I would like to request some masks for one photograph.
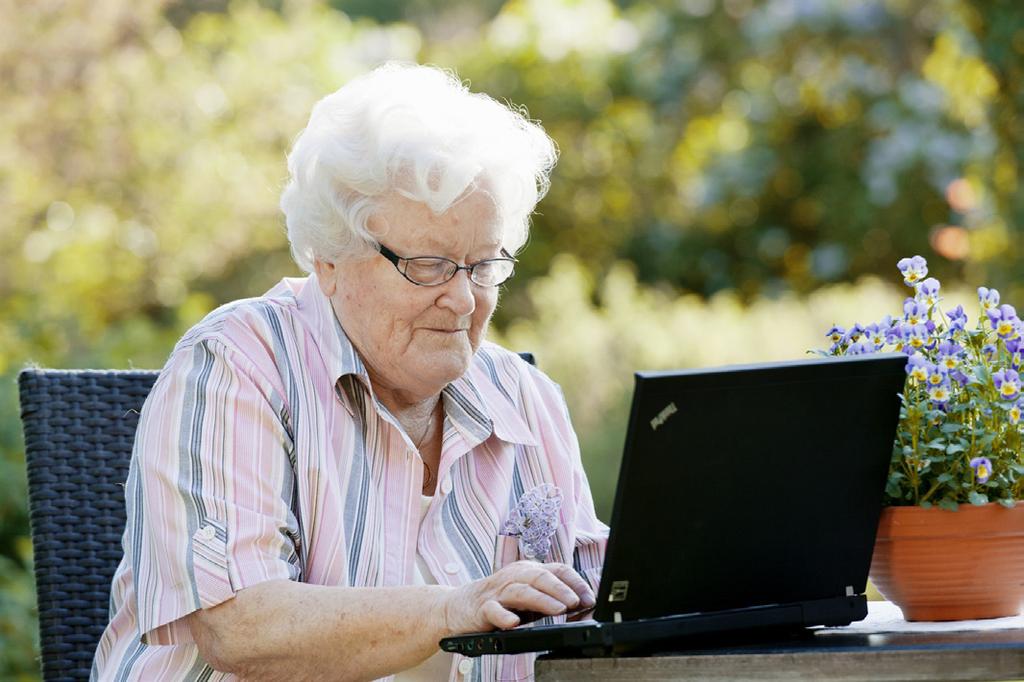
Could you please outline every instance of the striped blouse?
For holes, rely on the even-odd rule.
[[[559,487],[564,500],[549,560],[571,563],[596,591],[608,529],[597,518],[566,407],[559,387],[516,355],[487,342],[480,347],[468,372],[443,390],[444,425],[438,492],[420,525],[419,510],[423,471],[411,439],[372,392],[367,372],[313,277],[283,280],[263,297],[234,302],[212,312],[178,342],[142,409],[126,489],[127,524],[123,538],[124,557],[113,579],[109,623],[98,646],[91,677],[104,680],[223,680],[233,676],[213,671],[199,656],[183,616],[227,601],[239,590],[268,580],[285,579],[335,586],[389,586],[413,584],[417,549],[440,584],[454,586],[483,577],[519,557],[516,540],[498,532],[522,493],[544,482]],[[454,659],[450,679],[532,679],[533,655]]]

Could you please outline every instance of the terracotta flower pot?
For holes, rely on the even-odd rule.
[[[1012,510],[990,502],[984,506],[961,505],[956,513],[937,508],[903,507],[887,507],[882,512],[870,573],[871,581],[884,596],[901,608],[906,619],[912,621],[938,621],[992,618],[1018,615],[1024,606],[1024,503],[1018,503]]]

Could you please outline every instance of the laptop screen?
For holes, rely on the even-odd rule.
[[[861,594],[865,588],[899,412],[899,396],[905,381],[905,354],[881,354],[701,370],[638,373],[595,619],[602,621],[629,620]]]

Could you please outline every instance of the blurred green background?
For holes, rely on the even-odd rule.
[[[831,323],[869,322],[899,310],[898,258],[920,252],[946,287],[995,285],[1009,302],[1022,300],[1024,266],[1019,257],[1024,198],[1019,188],[1024,138],[1024,11],[1017,0],[764,0],[508,0],[265,0],[65,0],[0,5],[0,679],[36,679],[36,633],[23,452],[14,377],[27,362],[54,367],[159,368],[179,335],[218,303],[267,291],[281,276],[294,275],[276,202],[285,178],[285,154],[317,99],[385,59],[415,60],[453,68],[476,89],[527,108],[556,140],[563,153],[519,269],[497,312],[493,337],[515,349],[535,351],[541,366],[564,386],[601,513],[607,519],[620,456],[632,370],[792,358],[821,345]]]

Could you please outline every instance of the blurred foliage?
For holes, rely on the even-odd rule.
[[[899,256],[922,252],[944,280],[986,281],[1014,300],[1022,298],[1018,232],[1024,223],[1024,194],[1018,191],[1024,147],[1024,12],[1016,0],[865,0],[672,0],[641,2],[598,0],[330,0],[40,0],[29,3],[0,2],[0,654],[0,679],[37,674],[23,458],[14,376],[27,361],[58,367],[159,367],[182,332],[218,303],[263,292],[282,276],[294,273],[276,206],[287,148],[318,98],[386,58],[417,60],[455,68],[479,90],[527,107],[557,140],[563,154],[516,279],[498,311],[496,335],[517,349],[531,349],[566,390],[602,513],[607,514],[621,446],[632,369],[796,357],[835,319],[870,317],[899,296],[868,277],[855,288],[827,285],[889,271]]]

